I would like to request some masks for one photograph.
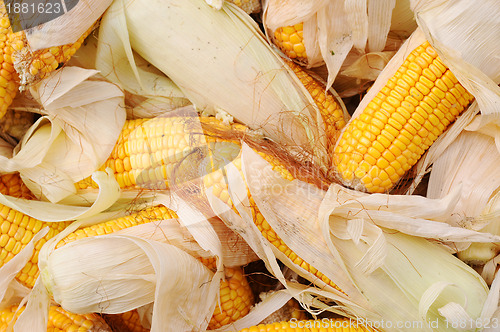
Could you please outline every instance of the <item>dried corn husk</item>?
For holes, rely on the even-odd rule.
[[[128,32],[119,32],[121,36],[129,35],[131,48],[167,75],[200,111],[214,112],[219,108],[230,114],[237,120],[253,128],[261,128],[270,137],[282,143],[302,146],[309,152],[314,151],[319,160],[325,157],[323,128],[318,109],[305,89],[267,44],[254,21],[234,6],[226,3],[218,11],[211,8],[202,0],[192,0],[180,2],[162,1],[121,1],[114,2],[102,21],[101,29],[107,29],[108,25],[118,24],[120,31],[127,28]],[[98,40],[105,44],[107,40]],[[191,24],[194,20],[198,24]]]
[[[77,240],[54,251],[41,249],[40,261],[42,279],[38,280],[26,309],[16,323],[15,331],[24,331],[28,325],[34,331],[44,331],[42,308],[48,304],[48,294],[53,295],[55,301],[67,310],[77,313],[87,312],[120,313],[154,302],[151,331],[180,331],[204,329],[207,325],[216,303],[216,296],[220,279],[193,257],[173,245],[126,235],[107,235]],[[34,326],[36,320],[42,322]],[[38,282],[43,279],[43,284]]]
[[[243,236],[254,250],[268,265],[277,278],[296,296],[313,308],[341,313],[345,315],[363,317],[372,321],[422,321],[422,330],[432,330],[424,323],[438,320],[439,330],[446,331],[445,319],[470,318],[479,318],[489,290],[482,278],[473,270],[445,250],[419,237],[428,237],[443,241],[465,242],[475,240],[484,242],[497,241],[498,237],[448,225],[442,222],[451,212],[458,199],[457,192],[438,201],[416,196],[393,196],[378,194],[368,195],[332,185],[327,193],[299,181],[290,182],[273,173],[272,168],[248,147],[243,147],[242,163],[247,184],[238,172],[232,172],[230,167],[226,167],[231,198],[237,207],[240,216],[226,212],[221,213],[228,225]],[[245,209],[246,183],[259,209],[269,224],[294,252],[333,280],[346,294],[335,292],[326,287],[321,291],[311,287],[302,289],[285,280],[274,264],[276,257],[282,259],[254,227],[251,217]],[[315,296],[322,296],[336,301],[340,305],[331,307]],[[211,202],[216,212],[220,209],[221,202],[211,196]],[[285,259],[286,264],[303,276],[308,277],[299,267],[287,264]]]
[[[31,50],[34,51],[50,47],[74,43],[97,21],[111,3],[111,0],[86,0],[84,1],[79,1],[72,9],[60,16],[48,22],[28,30],[26,30],[26,35]],[[66,8],[64,0],[63,3],[63,8]],[[53,5],[54,13],[57,8]],[[49,8],[47,5],[47,10],[53,7]]]
[[[189,104],[189,102],[179,88],[159,70],[150,64],[134,52],[131,48],[129,36],[125,16],[119,15],[121,7],[114,5],[108,11],[102,22],[99,32],[99,40],[93,37],[94,45],[89,44],[83,48],[82,52],[85,52],[89,48],[96,69],[108,80],[120,86],[125,90],[142,98],[157,99],[162,103],[166,111]],[[112,22],[108,21],[112,18]]]
[[[87,70],[75,67],[66,67],[31,88],[31,92],[43,108],[39,110],[42,115],[24,136],[22,140],[8,157],[0,157],[0,170],[4,172],[19,172],[29,189],[37,196],[56,202],[76,192],[74,183],[90,175],[99,168],[109,156],[122,129],[126,116],[123,100],[123,92],[113,84],[102,81],[94,81],[89,78],[98,73],[94,70]]]
[[[327,86],[330,87],[340,71],[342,65],[348,56],[356,58],[366,53],[383,51],[386,46],[388,32],[392,30],[401,36],[401,40],[409,36],[416,27],[408,0],[376,1],[354,0],[334,0],[316,1],[311,3],[291,0],[268,0],[264,7],[263,20],[267,34],[272,35],[277,28],[292,25],[303,22],[303,32],[304,43],[307,54],[307,66],[312,67],[321,65],[325,63],[328,68],[328,74]],[[353,46],[358,52],[349,54]]]

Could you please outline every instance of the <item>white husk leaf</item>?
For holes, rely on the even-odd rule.
[[[120,190],[112,172],[106,173],[100,171],[93,173],[92,178],[100,188],[91,205],[79,206],[72,205],[54,204],[42,201],[21,199],[6,195],[0,194],[0,203],[13,209],[39,220],[50,222],[56,222],[79,219],[88,218],[94,216],[112,206],[120,196]]]
[[[95,58],[95,68],[100,71],[104,77],[114,83],[118,84],[124,89],[132,93],[146,98],[161,97],[168,100],[172,105],[183,106],[188,103],[180,89],[168,78],[157,69],[147,63],[144,59],[133,52],[130,43],[125,16],[120,14],[124,9],[120,6],[124,4],[120,2],[110,7],[106,14],[101,21],[99,32],[99,38]]]
[[[392,24],[393,10],[396,4],[397,0],[370,0],[368,3],[368,33],[367,50],[368,52],[383,51],[386,45],[387,37]],[[405,13],[411,12],[409,10]]]
[[[292,0],[267,0],[263,7],[263,22],[269,33],[273,34],[276,29],[280,27],[295,25],[301,22],[305,22],[313,16],[319,11],[324,9],[324,7],[328,4],[329,0],[306,1]]]
[[[272,174],[271,166],[248,147],[244,147],[242,161],[250,190],[257,205],[272,228],[298,256],[309,262],[317,262],[325,253],[308,256],[307,251],[318,243],[325,241],[331,264],[334,260],[341,268],[337,270],[337,276],[341,270],[348,275],[354,286],[364,293],[354,296],[353,289],[343,289],[354,303],[342,302],[350,311],[370,320],[401,321],[426,321],[439,319],[439,330],[446,330],[444,319],[454,317],[456,310],[443,309],[444,317],[440,316],[439,309],[452,301],[464,306],[464,297],[467,304],[463,309],[473,318],[479,317],[488,289],[481,277],[474,271],[448,252],[422,238],[409,236],[377,225],[382,224],[396,226],[398,230],[412,231],[431,236],[429,229],[437,228],[434,238],[453,238],[467,240],[472,236],[487,241],[489,237],[476,232],[453,227],[438,221],[449,213],[457,198],[452,195],[440,201],[411,196],[368,195],[348,190],[334,184],[323,198],[314,187],[296,181],[290,182]],[[453,283],[456,287],[447,287],[435,301],[421,304],[425,317],[419,314],[420,299],[425,294],[432,296],[438,292],[430,287],[437,282]],[[311,231],[314,237],[308,236],[307,227],[320,228],[320,232]],[[320,272],[328,268],[320,264]],[[332,279],[335,283],[338,277],[333,275]],[[420,223],[428,226],[413,226]],[[314,227],[312,219],[319,225]],[[361,309],[354,304],[362,304]],[[424,325],[423,330],[431,330]]]
[[[103,81],[92,81],[88,79],[97,71],[71,67],[66,67],[50,76],[31,88],[32,95],[44,107],[40,111],[43,116],[30,128],[14,151],[13,158],[0,157],[2,172],[19,172],[32,192],[53,202],[57,202],[63,198],[76,192],[74,183],[89,176],[105,162],[112,150],[124,124],[126,114],[123,103],[123,92],[114,85]]]
[[[354,63],[353,63],[341,71],[340,74],[347,76],[352,77],[374,81],[380,74],[392,57],[393,57],[396,52],[388,51],[386,52],[375,52],[367,53],[357,58]]]
[[[74,43],[97,21],[111,3],[111,0],[85,0],[79,2],[73,9],[53,20],[39,26],[26,31],[26,35],[30,47],[32,51],[62,45]]]
[[[319,32],[318,37],[318,41],[322,56],[328,69],[328,78],[326,86],[327,88],[331,87],[340,69],[342,64],[353,46],[353,42],[349,22],[346,14],[344,10],[343,0],[332,0],[328,6],[323,10],[317,13],[317,18]]]
[[[237,120],[253,128],[262,128],[267,135],[281,143],[296,144],[316,153],[320,160],[325,156],[322,131],[324,130],[319,112],[311,97],[295,76],[290,74],[289,70],[266,42],[254,21],[231,4],[226,4],[218,11],[212,9],[202,0],[183,1],[172,6],[170,1],[128,1],[123,0],[114,2],[111,8],[106,14],[114,17],[106,18],[103,23],[120,20],[119,15],[125,15],[131,48],[164,73],[173,81],[200,111],[222,109],[230,114]],[[228,93],[227,86],[231,86],[232,91],[238,93]],[[187,25],[185,29],[177,29],[182,25]],[[198,22],[194,25],[185,22]]]
[[[369,28],[368,21],[368,5],[367,0],[344,0],[344,8],[347,19],[351,27],[352,31],[353,46],[360,52],[364,52],[365,48],[368,38],[368,32]],[[371,4],[379,3],[375,0],[371,0],[370,3]],[[390,18],[390,14],[386,17]]]
[[[43,285],[34,288],[34,292],[49,293],[53,295],[55,301],[67,310],[76,313],[96,312],[109,313],[121,313],[154,302],[151,331],[180,331],[205,329],[214,308],[220,280],[197,260],[175,246],[131,236],[110,234],[78,240],[53,251],[47,250],[50,246],[44,246],[39,255]],[[25,324],[41,315],[35,308],[35,304],[43,305],[43,300],[29,299],[34,306],[19,324]]]
[[[500,52],[500,46],[497,42],[500,38],[500,8],[495,0],[488,0],[477,2],[473,2],[461,0],[457,1],[448,1],[436,0],[423,2],[414,0],[412,5],[416,15],[418,25],[422,29],[430,43],[437,51],[444,64],[448,66],[460,82],[477,100],[481,113],[481,121],[476,125],[475,130],[489,123],[499,124],[500,114],[500,89],[497,85],[500,81],[500,65],[498,59]],[[500,139],[498,130],[495,139]]]
[[[461,196],[454,210],[454,214],[458,222],[468,217],[475,217],[481,214],[493,193],[500,187],[500,175],[498,171],[500,163],[500,154],[497,149],[493,138],[484,134],[464,131],[447,148],[433,164],[428,184],[427,198],[441,198],[454,190],[456,186],[461,186]],[[483,228],[484,224],[476,225],[472,224],[467,226],[477,230]]]

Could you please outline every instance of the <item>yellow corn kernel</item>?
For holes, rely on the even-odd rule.
[[[452,73],[443,65],[436,53],[426,41],[411,52],[397,72],[369,103],[364,112],[350,122],[339,139],[333,153],[333,169],[340,181],[345,185],[355,189],[370,192],[386,192],[393,188],[402,176],[415,164],[434,141],[467,106],[473,98],[458,82]],[[360,130],[374,125],[381,130],[368,142],[357,138]],[[359,172],[360,162],[359,154],[371,165],[368,171]],[[358,148],[361,144],[368,149],[362,151]],[[378,113],[387,114],[387,120]],[[392,168],[389,172],[386,169],[390,164]],[[383,121],[383,129],[379,126]],[[384,152],[390,150],[390,155]],[[395,89],[397,94],[392,93]],[[397,164],[392,163],[397,160]]]
[[[306,51],[303,40],[303,23],[295,24],[297,25],[278,28],[274,33],[273,43],[280,48],[283,53],[291,59],[297,60],[304,63],[307,62],[307,56]]]
[[[220,291],[220,306],[217,304],[214,312],[207,329],[217,329],[223,326],[234,322],[247,314],[254,303],[253,293],[241,268],[225,268],[225,280],[221,280]]]
[[[15,96],[18,88],[18,77],[12,64],[12,54],[13,50],[9,41],[9,36],[12,35],[12,31],[5,7],[4,2],[0,3],[0,36],[3,36],[0,40],[0,114],[0,118],[3,117]]]
[[[0,205],[0,243],[5,244],[0,247],[0,267],[12,259],[32,238],[38,231],[44,227],[48,226],[50,230],[46,236],[39,240],[36,245],[37,250],[33,254],[30,260],[22,270],[21,270],[15,278],[27,287],[33,287],[35,281],[39,273],[38,269],[32,269],[37,266],[38,258],[38,251],[45,242],[60,232],[71,223],[70,221],[64,222],[43,222],[30,217],[10,208],[6,206]]]
[[[191,158],[201,159],[210,153],[211,145],[225,141],[217,138],[201,129],[200,125],[210,125],[213,130],[227,130],[231,128],[242,131],[247,129],[239,125],[227,126],[211,118],[183,117],[127,120],[115,146],[107,162],[99,170],[104,170],[108,167],[112,169],[121,188],[127,189],[132,188],[165,189],[171,187],[169,182],[175,172],[177,181],[190,180],[190,178],[184,179],[179,174],[188,174],[189,170],[183,171],[179,168],[182,163],[189,167]],[[76,187],[81,189],[98,186],[91,179],[87,178],[77,183]]]
[[[175,212],[163,206],[154,206],[129,215],[79,229],[68,235],[57,244],[56,249],[68,243],[87,237],[101,235],[110,234],[123,229],[151,222],[157,222],[163,220],[178,218]]]
[[[328,149],[330,154],[335,144],[340,130],[346,125],[347,117],[334,96],[329,91],[325,93],[325,86],[311,76],[299,66],[291,61],[286,61],[286,62],[309,92],[319,109],[325,126],[325,132],[328,142]]]
[[[6,195],[12,196],[17,198],[34,199],[34,195],[31,192],[26,186],[20,177],[19,173],[12,173],[0,175],[0,193]]]

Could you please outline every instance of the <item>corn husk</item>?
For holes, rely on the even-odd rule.
[[[125,203],[117,202],[115,206],[93,217],[77,220],[43,246],[39,254],[39,266],[41,274],[29,296],[27,309],[29,313],[21,316],[15,326],[22,331],[27,325],[34,326],[35,322],[43,322],[46,318],[43,309],[52,295],[54,300],[68,310],[76,313],[89,312],[119,313],[150,305],[152,331],[164,330],[165,325],[173,331],[205,328],[215,307],[222,269],[218,270],[215,274],[202,265],[195,257],[213,257],[210,251],[204,250],[187,228],[182,226],[179,219],[172,219],[143,224],[121,230],[112,234],[87,238],[75,241],[55,249],[56,244],[78,228],[124,216],[125,210],[118,208]],[[157,200],[150,200],[147,205],[158,205]]]
[[[167,110],[173,108],[187,105],[189,102],[179,88],[159,70],[150,64],[132,50],[129,36],[127,28],[127,23],[124,15],[120,15],[120,6],[114,5],[109,10],[102,22],[99,31],[99,40],[95,39],[96,47],[94,56],[95,62],[95,68],[100,71],[103,76],[110,81],[117,84],[130,93],[149,99],[156,98],[169,102],[170,106]]]
[[[111,3],[111,0],[87,0],[77,2],[76,6],[67,12],[65,10],[63,15],[43,24],[25,31],[26,35],[31,51],[34,51],[55,46],[70,44],[76,42],[100,17]],[[67,6],[63,5],[64,9]],[[56,10],[54,5],[54,11]]]
[[[312,68],[326,63],[329,73],[327,83],[328,88],[332,85],[344,62],[349,55],[355,58],[373,52],[382,52],[386,46],[388,33],[392,30],[401,36],[401,40],[409,36],[416,26],[407,0],[391,1],[337,0],[306,2],[269,0],[264,7],[263,20],[267,34],[272,36],[275,30],[280,27],[292,25],[303,22],[303,35],[304,43],[307,54],[307,66]],[[349,54],[353,48],[358,52]]]
[[[458,198],[457,193],[440,200],[432,200],[416,196],[393,196],[378,194],[368,195],[332,185],[327,193],[299,181],[288,182],[273,172],[271,167],[248,147],[243,147],[242,165],[249,189],[257,205],[269,224],[295,253],[334,281],[346,294],[340,294],[325,287],[320,291],[311,287],[299,291],[273,267],[276,258],[282,259],[255,227],[242,199],[244,183],[239,172],[232,172],[226,167],[231,198],[237,207],[240,217],[225,211],[224,219],[232,229],[240,233],[260,257],[269,265],[270,269],[289,290],[312,308],[337,312],[353,317],[358,316],[374,322],[391,321],[420,321],[424,330],[431,331],[430,321],[439,325],[438,331],[447,331],[445,319],[470,318],[479,318],[489,290],[482,278],[473,270],[442,248],[427,241],[423,236],[439,240],[463,242],[474,240],[486,242],[496,240],[494,236],[448,225],[440,221],[449,216]],[[331,306],[319,299],[318,295],[337,301],[338,306]],[[290,265],[284,260],[285,264],[307,279],[307,274],[296,266]],[[216,211],[221,202],[212,196],[211,201]]]
[[[117,24],[124,30],[122,22],[124,16],[131,48],[168,76],[200,111],[208,111],[213,113],[217,109],[222,109],[239,121],[254,129],[262,129],[266,135],[279,142],[290,145],[298,145],[315,154],[320,159],[325,158],[323,127],[319,112],[310,95],[265,41],[254,21],[233,5],[225,3],[219,11],[212,9],[202,0],[193,0],[174,3],[170,1],[148,1],[146,5],[140,1],[122,1],[114,3],[103,19],[101,29],[105,29],[108,24]],[[189,24],[195,20],[198,24]],[[105,44],[107,40],[98,40]],[[182,25],[187,28],[178,29]]]
[[[12,152],[12,156],[0,157],[0,171],[5,172],[19,172],[29,189],[37,196],[56,202],[76,192],[74,183],[89,176],[101,166],[108,157],[112,150],[123,126],[126,116],[123,103],[123,92],[113,84],[102,81],[94,81],[89,78],[97,72],[74,67],[65,67],[30,89],[33,95],[43,108],[39,110],[42,115],[28,131]]]
[[[125,235],[108,235],[78,240],[49,253],[42,249],[40,256],[40,265],[42,269],[42,280],[49,293],[40,284],[36,285],[27,308],[19,318],[14,331],[21,331],[30,326],[33,331],[44,331],[46,325],[32,325],[35,320],[42,321],[39,308],[48,304],[46,294],[52,294],[55,300],[65,309],[75,313],[93,312],[112,313],[121,313],[154,302],[151,331],[181,331],[205,328],[215,307],[216,294],[220,280],[197,260],[180,249],[172,245]],[[38,298],[37,292],[43,295]]]

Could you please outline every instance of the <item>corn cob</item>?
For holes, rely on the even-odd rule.
[[[247,193],[250,206],[252,210],[253,218],[254,223],[265,238],[295,264],[307,271],[313,274],[317,278],[326,284],[340,291],[338,287],[322,273],[298,256],[290,249],[269,225],[257,207],[248,190]],[[227,183],[224,179],[223,171],[219,170],[206,175],[203,179],[204,188],[212,188],[212,193],[218,198],[224,202],[234,210],[237,211],[229,195]],[[258,153],[272,165],[273,170],[281,175],[285,179],[292,181],[294,178],[290,172],[280,163],[273,157],[262,153]],[[237,167],[241,171],[241,158],[233,159],[233,165]],[[309,280],[314,282],[317,280]]]
[[[155,118],[148,121],[144,119],[127,121],[118,142],[104,167],[110,167],[115,172],[115,176],[121,188],[131,188],[139,184],[155,188],[168,186],[168,180],[174,168],[189,152],[192,144],[188,143],[191,135],[186,128],[193,119],[173,117],[175,118]],[[239,151],[238,142],[232,142],[237,148],[221,149],[222,145],[216,145],[227,140],[219,139],[210,134],[205,136],[206,142],[212,142],[211,151],[207,155],[211,159],[207,168],[206,176],[203,176],[203,183],[205,188],[213,187],[213,194],[237,211],[230,199],[223,173],[219,168],[224,165],[216,164],[220,162],[232,162],[241,169],[241,159],[235,157]],[[268,240],[295,263],[313,274],[320,280],[333,287],[338,289],[336,285],[320,272],[292,252],[270,227],[256,207],[253,198],[249,195],[255,223],[264,236]],[[273,169],[289,180],[293,180],[293,176],[287,170],[284,165],[276,162],[273,157],[261,154],[266,159],[273,164]],[[77,183],[77,188],[86,188],[90,186],[95,186],[89,178]],[[199,118],[202,123],[216,124],[215,120],[207,118]],[[222,130],[226,130],[230,128],[219,123],[218,127]],[[238,131],[244,131],[240,124]],[[175,133],[172,135],[164,135],[164,133]],[[174,160],[173,156],[178,156]]]
[[[7,174],[0,175],[0,193],[6,195],[12,196],[18,198],[30,199],[34,199],[34,195],[31,192],[26,186],[22,180],[19,173],[13,173]]]
[[[281,27],[275,30],[274,35],[273,43],[287,56],[292,59],[301,63],[307,63],[307,55],[303,40],[303,22],[291,26]]]
[[[437,138],[461,113],[473,98],[460,84],[448,68],[444,66],[434,49],[426,42],[412,51],[398,70],[372,100],[360,115],[352,119],[339,139],[333,155],[333,165],[343,184],[356,189],[373,193],[389,191],[410,168],[419,160],[422,155]]]
[[[35,251],[30,260],[19,273],[15,278],[25,286],[32,287],[39,273],[38,266],[38,253],[45,242],[60,232],[71,223],[70,221],[62,222],[43,222],[6,206],[0,205],[0,267],[9,261],[23,249],[37,232],[48,225],[50,231],[35,244]]]
[[[261,11],[261,5],[260,0],[225,0],[232,3],[236,5],[249,14],[253,13],[257,13]]]
[[[13,49],[12,54],[13,64],[21,79],[21,84],[25,85],[33,83],[42,79],[68,61],[78,50],[85,39],[93,30],[95,26],[92,26],[74,43],[49,48],[32,52],[29,48],[25,33],[23,31],[9,34],[9,42]]]
[[[0,118],[3,117],[14,98],[17,92],[18,86],[18,76],[14,69],[12,57],[13,50],[9,41],[10,35],[12,35],[12,31],[3,0],[0,4],[0,60],[1,65],[0,74]]]
[[[241,269],[231,268],[226,268],[225,271],[227,279],[221,282],[220,291],[220,298],[221,306],[216,308],[209,326],[218,327],[230,323],[247,314],[250,308],[253,304],[253,296],[248,283],[245,278]],[[146,209],[131,215],[79,229],[67,236],[56,245],[57,248],[81,238],[100,235],[110,234],[119,230],[145,223],[167,219],[178,218],[174,212],[163,206],[158,206]],[[137,320],[134,313],[129,312],[123,314],[125,316],[114,319],[118,325],[120,321],[134,331],[141,331],[142,326],[137,324]],[[200,260],[210,268],[215,268],[215,259],[204,258]]]
[[[129,215],[79,229],[68,235],[57,244],[56,249],[71,242],[84,238],[94,236],[110,234],[123,229],[147,223],[170,219],[177,218],[175,212],[163,206],[154,206]]]
[[[0,3],[0,61],[1,65],[0,72],[0,118],[3,117],[8,108],[11,104],[17,92],[20,83],[24,85],[29,84],[37,80],[42,78],[68,60],[74,54],[91,30],[88,30],[78,41],[73,44],[55,47],[48,49],[31,52],[27,44],[25,33],[22,31],[13,33],[4,3],[4,2]],[[22,76],[20,81],[18,73]]]
[[[294,72],[301,82],[306,88],[313,98],[320,111],[324,124],[326,137],[328,141],[327,144],[327,148],[330,156],[332,152],[341,129],[346,125],[346,120],[349,116],[344,111],[334,97],[329,91],[325,93],[325,86],[310,75],[299,66],[291,61],[285,61]]]
[[[200,131],[199,123],[206,124],[215,124],[211,118],[169,117],[171,118],[162,118],[127,120],[110,157],[100,169],[104,170],[109,167],[114,171],[115,176],[121,188],[126,189],[136,188],[161,189],[169,188],[169,180],[176,169],[185,158],[191,154],[206,153],[207,145],[218,141],[223,142]],[[80,189],[98,186],[88,177],[75,185]],[[242,127],[237,125],[232,128]]]
[[[24,134],[34,122],[34,113],[10,110],[7,110],[6,114],[0,120],[0,134],[2,137],[6,135],[11,137],[19,141],[24,135]]]
[[[214,312],[207,329],[216,329],[234,322],[248,313],[254,302],[252,291],[241,268],[229,268],[225,267],[225,273],[226,279],[221,281],[220,290],[220,306],[217,304]]]
[[[94,313],[88,314],[74,314],[69,312],[58,306],[50,306],[47,328],[47,332],[67,332],[72,331],[105,332],[112,332],[111,328],[106,323],[100,315]],[[0,331],[6,331],[8,324],[14,319],[16,320],[23,311],[25,307],[22,307],[16,314],[17,305],[13,305],[0,311]]]
[[[321,320],[305,320],[301,321],[295,320],[281,322],[264,325],[262,324],[241,330],[240,332],[269,332],[273,331],[294,332],[311,332],[315,331],[330,332],[357,332],[374,331],[370,328],[366,328],[362,323],[358,323],[354,320],[342,319],[323,319]]]

